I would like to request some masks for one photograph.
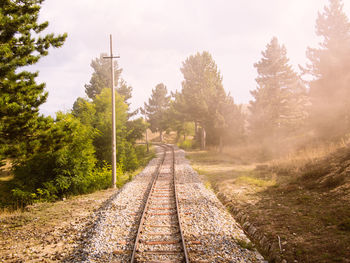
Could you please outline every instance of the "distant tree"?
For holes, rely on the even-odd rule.
[[[311,74],[315,79],[309,82],[310,88],[310,97],[312,105],[310,117],[310,121],[317,135],[324,138],[332,138],[340,136],[350,131],[350,90],[349,86],[350,80],[350,23],[343,9],[342,1],[338,0],[329,0],[329,6],[325,7],[323,13],[319,13],[316,23],[316,34],[324,39],[318,48],[308,48],[307,53],[308,58],[311,63],[306,66],[305,73]]]
[[[166,87],[162,82],[155,87],[152,91],[151,97],[149,98],[148,103],[149,104],[145,103],[145,112],[147,117],[150,124],[150,128],[152,132],[159,132],[160,136],[160,141],[164,140],[163,139],[163,131],[165,131],[169,125],[167,116],[167,112],[169,108],[170,104],[170,96],[167,95],[168,92]]]
[[[286,54],[286,47],[280,45],[275,36],[266,47],[266,50],[262,52],[262,59],[254,65],[258,72],[258,76],[256,79],[258,86],[256,90],[250,91],[255,100],[250,101],[249,110],[250,108],[249,128],[253,136],[258,140],[266,138],[278,139],[282,134],[287,135],[301,126],[306,117],[306,104],[307,106],[306,90],[298,74],[293,71],[292,67],[288,64],[289,60]]]
[[[33,138],[33,132],[38,126],[39,106],[47,100],[48,93],[44,91],[45,84],[37,84],[35,80],[39,72],[32,73],[21,69],[22,67],[34,64],[42,57],[48,55],[48,49],[51,47],[58,47],[62,46],[67,36],[66,34],[54,36],[54,34],[38,35],[48,27],[48,22],[38,23],[38,18],[43,0],[19,1],[5,0],[0,2],[0,111],[0,150],[7,151],[6,155],[18,156],[18,151],[14,149],[17,145],[25,143]]]
[[[168,113],[169,122],[170,128],[171,130],[176,131],[177,135],[177,140],[179,140],[181,136],[183,136],[183,140],[186,140],[186,136],[189,135],[195,135],[194,132],[194,122],[190,121],[186,121],[186,116],[177,111],[176,106],[177,101],[176,102],[176,99],[170,101],[170,107]],[[172,94],[172,95],[175,99],[178,92],[174,94]]]
[[[233,98],[228,94],[225,99],[225,100],[220,103],[218,111],[221,113],[217,116],[221,116],[219,124],[216,128],[216,133],[219,140],[219,149],[221,153],[223,149],[223,145],[232,145],[240,141],[244,137],[245,131],[245,126],[244,128],[245,121],[245,117],[242,112],[241,107],[235,104]]]
[[[219,144],[221,136],[220,130],[221,132],[226,125],[226,119],[220,109],[222,105],[226,102],[227,96],[223,87],[221,74],[218,69],[216,64],[212,57],[208,52],[205,51],[191,56],[185,60],[182,65],[181,72],[183,73],[184,79],[181,92],[174,94],[175,100],[175,109],[184,116],[183,121],[192,121],[201,126],[201,148],[205,147],[206,142],[205,138],[208,137],[208,143]],[[199,138],[197,130],[196,138]]]
[[[90,65],[94,71],[90,80],[89,84],[85,84],[85,92],[88,97],[92,99],[97,95],[101,93],[102,89],[111,87],[111,65],[109,59],[102,58],[108,54],[102,53],[99,58],[95,58]],[[119,67],[117,61],[113,61],[115,70],[114,74],[115,80],[115,84],[117,84],[120,77],[122,71]]]

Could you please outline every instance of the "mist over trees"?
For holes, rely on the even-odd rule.
[[[279,44],[277,38],[273,37],[270,43],[267,43],[266,50],[262,52],[262,59],[253,65],[257,69],[258,75],[256,81],[258,85],[256,89],[250,92],[255,100],[250,101],[249,108],[250,112],[249,123],[249,131],[255,140],[260,141],[267,140],[269,144],[276,142],[283,137],[296,133],[305,123],[307,116],[307,107],[308,101],[306,95],[306,89],[297,73],[292,68],[288,63],[287,52],[285,47]]]
[[[316,23],[316,34],[323,39],[318,47],[307,49],[306,56],[309,64],[301,68],[301,74],[294,70],[289,61],[286,47],[273,37],[263,50],[261,59],[253,65],[257,71],[256,88],[251,91],[253,97],[246,111],[244,106],[236,104],[233,97],[225,91],[222,75],[216,62],[208,51],[194,53],[185,59],[180,68],[183,78],[180,89],[170,95],[164,83],[156,84],[144,108],[151,130],[160,134],[161,141],[165,132],[176,131],[178,140],[190,147],[196,147],[204,149],[208,146],[221,150],[226,146],[247,146],[251,144],[265,147],[276,156],[282,154],[280,150],[291,145],[296,148],[306,142],[313,143],[340,139],[350,132],[350,52],[350,23],[344,12],[341,0],[331,0],[318,17]],[[43,34],[49,22],[37,23],[42,0],[24,1],[25,2],[1,1],[0,6],[2,29],[0,35],[0,161],[11,160],[15,177],[12,183],[12,195],[25,203],[41,200],[54,200],[70,194],[89,192],[110,186],[111,142],[111,70],[109,61],[101,54],[91,62],[93,73],[85,88],[86,97],[76,99],[71,111],[66,113],[58,112],[56,118],[39,115],[39,107],[46,101],[48,94],[45,90],[45,84],[36,83],[37,72],[24,71],[23,67],[37,63],[41,57],[48,55],[49,47],[62,47],[67,35]],[[147,125],[130,107],[133,89],[122,77],[122,70],[115,60],[116,106],[117,161],[119,174],[135,170],[145,159],[145,148],[135,143],[143,138]],[[306,76],[313,78],[309,81],[305,81]]]
[[[173,110],[175,111],[174,116],[177,116],[177,120],[184,122],[190,121],[195,123],[195,139],[200,141],[201,148],[205,148],[206,143],[217,145],[222,145],[223,141],[234,138],[236,134],[242,132],[243,123],[240,110],[234,103],[232,97],[225,92],[222,82],[222,76],[215,62],[209,52],[205,51],[188,57],[182,64],[181,71],[184,77],[182,84],[182,90],[174,94]]]
[[[300,66],[300,73],[293,69],[288,57],[286,47],[278,41],[278,37],[273,37],[262,52],[262,58],[253,65],[257,69],[256,88],[251,91],[253,98],[249,103],[248,110],[243,111],[242,105],[236,105],[232,97],[225,92],[222,81],[223,77],[210,53],[206,51],[189,56],[182,64],[180,70],[183,75],[182,88],[173,93],[167,115],[170,122],[167,126],[178,133],[178,139],[183,134],[190,134],[188,127],[194,126],[194,132],[193,145],[204,149],[206,145],[213,146],[221,150],[223,146],[234,146],[252,144],[262,146],[262,150],[267,152],[266,156],[276,156],[307,143],[328,140],[336,140],[347,134],[350,129],[350,90],[348,86],[350,78],[350,63],[348,59],[350,52],[350,24],[343,10],[342,0],[330,0],[323,12],[319,13],[316,23],[316,34],[323,39],[318,48],[308,48],[306,53],[309,63],[304,67]],[[312,76],[311,82],[303,80],[305,76]]]
[[[316,23],[316,34],[323,39],[318,48],[308,48],[306,55],[310,62],[304,69],[304,72],[312,75],[314,79],[309,83],[310,89],[309,93],[312,105],[310,119],[311,125],[316,135],[324,139],[333,139],[343,135],[350,130],[350,91],[349,87],[350,79],[350,63],[349,59],[350,53],[350,24],[348,19],[343,10],[343,3],[339,0],[330,0],[329,6],[325,7],[322,13],[319,13]]]

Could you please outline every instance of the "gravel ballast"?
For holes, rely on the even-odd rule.
[[[242,247],[242,244],[248,244],[249,240],[238,223],[232,217],[211,190],[207,189],[201,181],[199,175],[193,170],[185,156],[184,151],[176,149],[176,172],[180,212],[182,219],[181,221],[187,246],[189,257],[191,262],[264,262],[263,258],[256,250],[252,250]]]
[[[175,147],[175,169],[178,193],[180,220],[183,231],[186,246],[190,262],[266,262],[260,254],[254,249],[247,249],[248,239],[239,225],[226,210],[211,190],[207,189],[201,181],[199,175],[194,171],[185,157],[185,152]],[[139,222],[152,181],[153,176],[163,157],[163,151],[159,146],[157,155],[144,170],[115,194],[104,208],[99,210],[95,215],[96,220],[89,230],[82,234],[81,243],[75,254],[68,258],[65,262],[129,262],[131,257]],[[170,228],[161,230],[165,232],[173,233]]]

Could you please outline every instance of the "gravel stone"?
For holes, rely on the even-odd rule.
[[[193,170],[185,156],[185,152],[175,147],[175,169],[177,193],[179,203],[180,221],[190,262],[266,262],[256,250],[249,250],[239,245],[250,242],[240,226],[225,209],[213,192],[205,187],[197,173]],[[94,224],[82,234],[75,253],[63,262],[126,262],[130,261],[138,226],[146,201],[146,196],[149,192],[154,174],[161,162],[164,153],[161,147],[157,147],[157,157],[151,161],[145,169],[115,194],[104,208],[97,211],[94,216],[96,219]],[[152,222],[153,215],[148,215],[148,221],[144,228],[143,241],[160,241],[173,240],[180,237],[177,227],[173,227],[175,214],[175,204],[167,196],[166,192],[161,193],[163,187],[165,189],[171,187],[165,182],[157,186],[161,195],[166,196],[149,203],[149,207],[164,208],[174,208],[166,212],[174,212],[174,214],[154,217],[155,222]],[[148,245],[142,241],[139,247],[140,251],[147,250],[182,250],[179,244]],[[171,175],[171,158],[166,158],[160,170],[163,176]],[[164,261],[181,262],[179,255],[160,255],[157,260]],[[143,261],[150,261],[154,258],[145,253],[141,255]],[[158,232],[165,234],[160,236],[156,235],[152,237],[147,236],[147,232],[155,234]],[[168,227],[157,228],[151,225],[159,225],[160,223]]]

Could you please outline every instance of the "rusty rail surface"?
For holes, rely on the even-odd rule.
[[[183,255],[183,259],[182,262],[189,263],[188,255],[181,225],[181,221],[179,209],[179,203],[177,193],[176,179],[175,172],[175,156],[174,147],[170,145],[160,144],[159,146],[163,148],[164,152],[162,160],[160,164],[157,168],[150,190],[148,191],[147,198],[142,214],[139,224],[137,234],[135,240],[132,254],[130,263],[138,262],[137,258],[137,254],[147,253],[149,255],[173,255],[177,253]],[[171,240],[165,241],[145,241],[141,240],[145,224],[147,220],[147,215],[169,215],[172,213],[150,213],[149,208],[150,200],[152,199],[152,194],[155,193],[154,189],[167,154],[167,148],[172,155],[172,161],[171,168],[172,178],[170,184],[173,185],[174,197],[175,208],[177,217],[177,224],[172,225],[178,227],[180,235],[180,240],[175,241]],[[180,244],[182,251],[176,250],[177,251],[167,250],[161,250],[139,251],[139,246],[142,242],[147,245],[159,245]],[[155,195],[153,197],[161,197]],[[162,262],[158,260],[157,262]]]

